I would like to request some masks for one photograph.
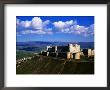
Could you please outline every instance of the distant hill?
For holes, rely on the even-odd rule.
[[[80,48],[94,48],[94,42],[51,42],[37,41],[32,41],[28,42],[16,42],[16,46],[26,46],[30,47],[28,46],[36,47],[34,46],[39,47],[45,47],[49,45],[52,46],[56,46],[54,45],[60,46],[64,46],[69,44],[70,43],[74,44],[78,44],[82,47]]]

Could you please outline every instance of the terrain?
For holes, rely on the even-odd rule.
[[[38,55],[34,57],[30,60],[25,61],[21,63],[18,65],[16,65],[16,74],[94,74],[94,61],[82,60],[70,60],[59,58],[50,57]]]
[[[39,55],[39,51],[40,52],[44,50],[46,50],[46,46],[50,45],[51,46],[55,46],[55,45],[59,46],[68,45],[68,43],[72,43],[73,44],[74,42],[49,42],[37,41],[33,41],[31,42],[17,42],[16,45],[16,74],[94,74],[94,59],[91,60],[91,59],[84,57],[83,57],[79,60],[69,60],[62,58],[49,57],[45,56]],[[94,42],[75,42],[76,43],[80,45],[82,49],[83,48],[89,48],[94,49]],[[29,59],[28,57],[33,57]]]

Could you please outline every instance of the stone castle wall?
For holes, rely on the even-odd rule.
[[[76,44],[70,44],[67,46],[52,46],[54,47],[50,46],[47,46],[47,51],[42,53],[42,55],[56,57],[60,57],[70,59],[80,59],[81,54],[82,55],[85,55],[89,57],[93,55],[94,55],[94,50],[88,49],[80,49],[80,45]]]

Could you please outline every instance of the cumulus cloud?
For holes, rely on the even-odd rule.
[[[34,17],[31,22],[32,27],[35,29],[42,29],[42,24],[43,24],[42,20],[38,17]]]
[[[17,18],[16,23],[17,26],[27,28],[31,26],[31,21],[25,20],[27,21],[21,21],[19,18],[18,20]]]
[[[74,25],[73,29],[72,29],[74,32],[79,34],[84,33],[88,31],[88,27],[78,25]]]
[[[21,30],[22,29],[21,31],[20,29],[20,34],[46,34],[61,33],[74,34],[86,36],[94,35],[94,24],[93,24],[89,26],[84,26],[78,25],[77,21],[73,20],[65,21],[61,21],[51,22],[50,20],[46,20],[44,21],[39,17],[33,17],[32,20],[28,21],[30,20],[21,21],[23,20],[17,19],[16,21],[17,29],[18,31],[19,26]]]
[[[66,27],[70,26],[76,23],[73,22],[73,20],[69,20],[71,21],[66,21],[65,24]]]
[[[64,22],[62,21],[54,22],[53,25],[58,29],[64,29],[69,27],[74,24],[73,20],[68,21]]]
[[[59,22],[55,22],[53,23],[55,27],[59,29],[63,29],[65,27],[65,23],[61,21],[57,21]]]
[[[85,36],[88,36],[93,35],[94,31],[94,26],[93,28],[94,25],[93,24],[87,27],[85,26],[75,25],[73,29],[76,34],[81,34]]]
[[[26,28],[30,27],[34,29],[40,29],[41,30],[42,29],[50,23],[50,22],[51,21],[47,20],[43,22],[41,18],[39,17],[34,17],[34,19],[33,17],[31,21],[25,20],[27,21],[20,21],[18,18],[16,22],[17,24],[18,25],[23,27]]]
[[[17,28],[21,27],[20,28],[22,27],[23,31],[22,29],[21,34],[52,34],[52,31],[51,33],[50,28],[45,27],[51,22],[49,20],[43,21],[42,20],[40,17],[33,17],[35,18],[31,18],[33,19],[29,21],[28,20],[24,21],[19,21],[21,20],[17,19],[16,24],[17,24]],[[32,30],[27,30],[27,29],[31,29]],[[47,31],[48,31],[48,32],[47,33]]]
[[[62,33],[68,33],[81,35],[85,36],[89,36],[94,34],[94,25],[93,24],[87,27],[88,26],[82,26],[78,25],[76,21],[71,20],[69,21],[64,22],[62,21],[54,22],[53,24],[57,31],[57,32]]]
[[[23,27],[27,28],[31,26],[31,21],[21,21],[21,23],[20,23],[22,27]]]

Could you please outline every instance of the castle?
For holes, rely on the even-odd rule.
[[[84,55],[90,57],[90,56],[94,56],[94,50],[90,49],[82,49],[81,51],[80,46],[81,45],[75,44],[69,44],[66,46],[47,46],[47,50],[40,53],[45,56],[59,57],[70,59],[80,59],[81,54],[83,56]]]

